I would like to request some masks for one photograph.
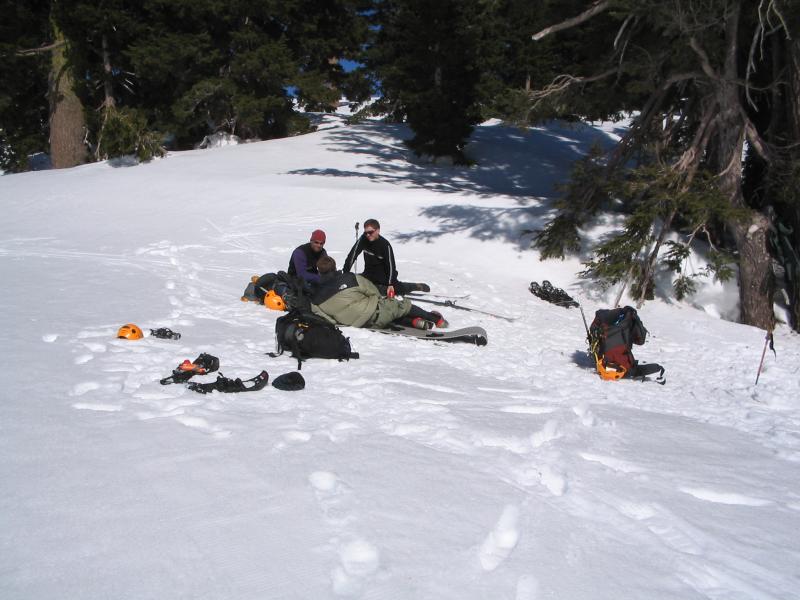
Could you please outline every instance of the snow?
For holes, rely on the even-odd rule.
[[[558,125],[521,132],[492,122],[478,128],[467,151],[478,163],[468,170],[409,161],[403,127],[370,122],[348,126],[338,117],[324,117],[317,133],[287,139],[182,152],[137,167],[104,163],[0,177],[0,258],[4,377],[0,420],[0,597],[12,599],[314,598],[515,599],[796,599],[800,582],[800,393],[798,336],[780,326],[756,387],[755,378],[765,332],[718,318],[731,310],[732,287],[708,285],[701,290],[701,308],[660,297],[639,311],[651,334],[636,358],[666,366],[668,384],[600,381],[587,358],[581,312],[548,304],[528,293],[529,281],[548,279],[581,301],[588,318],[614,300],[615,290],[600,291],[575,276],[585,256],[541,263],[524,230],[538,229],[552,214],[553,187],[592,143],[612,144],[617,126]],[[291,357],[270,358],[276,313],[238,299],[251,275],[286,268],[290,251],[318,227],[328,232],[328,251],[341,264],[356,235],[354,223],[375,216],[395,248],[401,279],[428,282],[437,294],[470,294],[461,304],[518,318],[513,322],[458,310],[445,311],[453,327],[480,325],[488,331],[488,347],[439,344],[345,329],[360,360],[305,362],[305,391],[199,395],[182,386],[158,384],[179,362],[209,351],[228,377],[249,378],[266,368],[272,379],[297,367]],[[128,322],[182,332],[181,340],[116,340],[117,328]],[[601,218],[585,235],[598,235],[605,227]]]

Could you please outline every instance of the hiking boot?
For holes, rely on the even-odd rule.
[[[424,319],[420,317],[416,317],[411,319],[411,326],[414,328],[425,330],[431,329],[433,327],[433,323]]]
[[[430,292],[430,286],[427,284],[423,283],[420,283],[416,284],[416,289],[417,291],[426,292],[424,293]]]
[[[449,327],[449,323],[444,318],[438,311],[431,311],[431,314],[437,315],[437,319],[434,325],[438,328],[445,328]]]

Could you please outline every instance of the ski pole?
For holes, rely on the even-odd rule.
[[[774,353],[774,345],[772,331],[768,330],[765,337],[764,347],[762,353],[760,362],[755,382],[755,385],[757,385],[763,366],[763,364],[768,345],[772,346]]]
[[[355,239],[357,245],[359,238],[359,222],[355,222]],[[353,265],[354,273],[358,273],[357,264],[357,257],[356,257]]]
[[[586,319],[585,320],[585,315],[581,305],[579,303],[579,308],[581,313],[583,322],[585,329],[587,337],[587,341],[589,341],[590,334],[589,331]]]

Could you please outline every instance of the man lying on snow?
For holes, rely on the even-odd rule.
[[[338,324],[357,327],[383,328],[394,322],[404,326],[427,329],[434,327],[445,328],[449,325],[440,313],[434,311],[428,312],[412,304],[408,298],[402,300],[382,297],[374,284],[364,277],[347,272],[337,271],[335,260],[328,255],[318,260],[317,265],[320,275],[320,282],[315,285],[311,298],[313,312]]]

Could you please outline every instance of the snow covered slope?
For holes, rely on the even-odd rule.
[[[0,177],[0,330],[4,337],[0,433],[0,597],[11,599],[315,599],[340,597],[410,599],[797,599],[800,570],[800,339],[783,327],[776,332],[777,359],[769,353],[758,386],[753,386],[765,334],[708,314],[731,298],[729,288],[706,291],[707,312],[663,300],[647,303],[640,313],[651,336],[636,358],[666,366],[669,383],[602,382],[587,362],[581,313],[544,303],[527,292],[529,281],[548,279],[580,300],[589,318],[610,299],[574,277],[580,260],[539,262],[522,230],[538,228],[551,214],[552,185],[591,144],[612,142],[602,128],[554,126],[523,132],[489,124],[478,129],[468,151],[479,163],[473,168],[432,167],[412,161],[401,143],[408,130],[375,122],[346,127],[337,117],[326,117],[317,133],[289,139],[180,153],[138,167],[101,165]],[[276,313],[238,299],[251,275],[287,268],[289,253],[319,227],[328,233],[327,251],[341,264],[355,237],[354,223],[377,217],[395,249],[401,279],[429,282],[435,293],[471,295],[459,303],[516,317],[514,323],[456,310],[445,311],[453,327],[480,325],[488,331],[489,346],[444,345],[346,329],[360,361],[309,361],[302,370],[308,384],[304,391],[198,395],[179,385],[158,385],[177,363],[209,351],[228,377],[251,377],[265,368],[273,378],[297,367],[289,357],[270,358]],[[116,340],[117,328],[127,322],[180,331],[181,340]]]

